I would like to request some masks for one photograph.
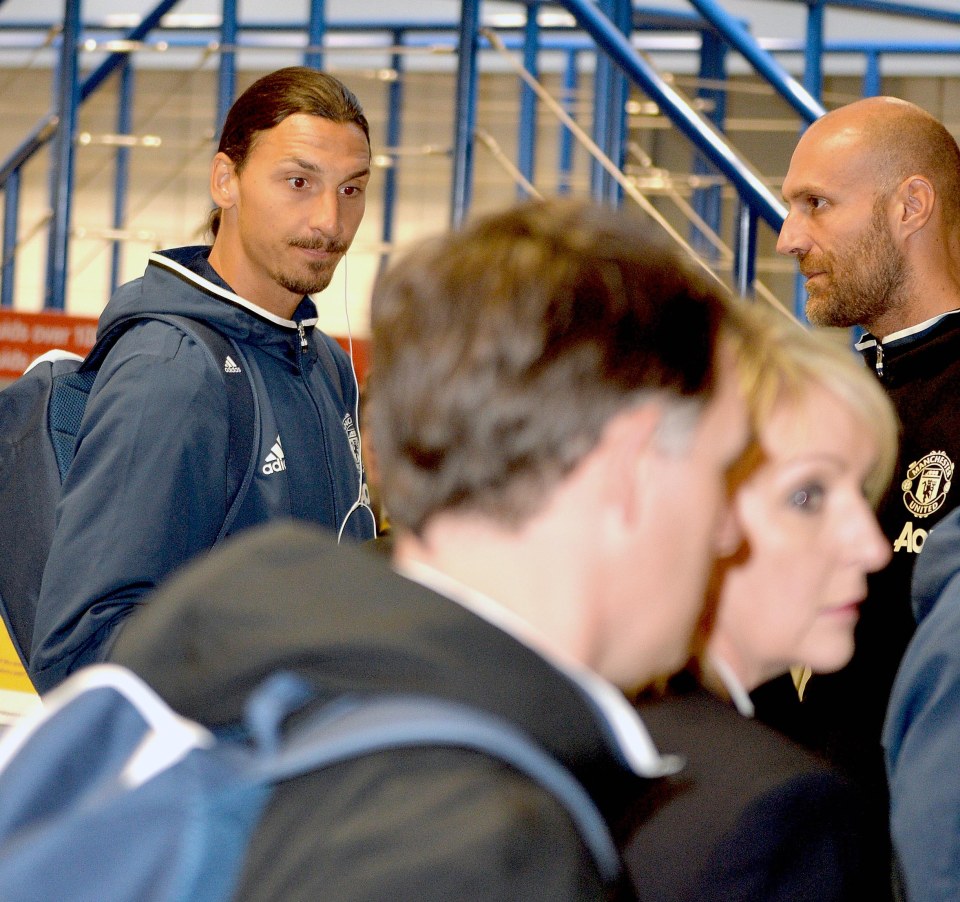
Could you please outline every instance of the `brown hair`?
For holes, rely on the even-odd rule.
[[[373,337],[370,422],[376,441],[386,504],[395,525],[419,532],[436,513],[466,508],[514,525],[532,514],[548,492],[597,443],[609,418],[653,392],[671,398],[704,400],[712,393],[717,337],[726,306],[718,288],[690,270],[647,223],[634,216],[579,200],[530,201],[478,220],[469,227],[418,244],[384,274],[375,286],[371,309]]]

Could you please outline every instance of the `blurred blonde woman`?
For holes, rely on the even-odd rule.
[[[727,694],[743,714],[753,714],[748,692],[794,668],[828,673],[842,668],[852,656],[859,605],[866,596],[866,575],[884,567],[892,551],[877,523],[873,509],[888,486],[896,458],[898,427],[895,412],[884,390],[851,351],[831,337],[806,330],[779,314],[755,308],[744,313],[756,317],[768,340],[760,343],[760,351],[741,348],[739,376],[753,421],[755,439],[731,476],[732,504],[744,538],[738,552],[718,563],[712,580],[701,665],[704,682],[713,690]]]
[[[794,667],[826,671],[842,668],[853,652],[858,606],[865,595],[867,574],[884,566],[891,553],[874,517],[873,506],[888,486],[897,449],[897,420],[880,385],[847,348],[822,333],[811,333],[781,315],[750,305],[741,314],[756,321],[747,344],[732,334],[741,387],[753,420],[754,440],[730,475],[732,519],[742,535],[738,549],[715,565],[699,641],[691,667],[669,681],[666,693],[653,692],[638,699],[639,711],[658,748],[683,755],[685,768],[655,787],[656,805],[643,804],[630,814],[622,856],[638,896],[666,902],[815,899],[819,902],[853,902],[889,899],[889,867],[882,854],[883,816],[866,818],[861,796],[848,780],[781,732],[802,709],[788,672]],[[777,718],[770,717],[770,703],[754,710],[750,692],[779,688]],[[663,896],[664,874],[670,875],[672,895]]]

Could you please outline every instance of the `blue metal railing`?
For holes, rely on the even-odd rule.
[[[73,178],[73,141],[78,107],[90,97],[110,75],[124,64],[129,55],[118,52],[109,54],[99,67],[78,85],[77,50],[80,28],[80,0],[68,0],[61,43],[60,61],[55,78],[57,99],[52,112],[46,115],[0,167],[0,189],[5,191],[5,203],[13,208],[5,211],[2,241],[3,279],[0,289],[0,307],[12,307],[15,272],[16,229],[19,198],[19,192],[6,192],[9,181],[16,174],[18,184],[21,167],[52,140],[58,141],[51,168],[51,217],[44,307],[63,310],[65,300],[69,242],[70,200]],[[125,35],[125,41],[135,42],[146,36],[179,0],[163,0]]]
[[[724,11],[716,0],[688,0],[705,19],[722,35],[729,45],[742,55],[752,66],[807,122],[812,122],[826,111],[807,89],[795,81],[737,20]]]
[[[721,173],[736,187],[739,192],[771,227],[779,229],[785,217],[785,210],[780,202],[749,167],[742,160],[720,133],[713,129],[695,112],[678,92],[661,77],[659,73],[636,52],[627,37],[589,0],[560,0],[561,4],[573,15],[577,22],[646,94],[653,99],[678,129],[687,136]]]

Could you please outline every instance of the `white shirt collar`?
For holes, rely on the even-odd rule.
[[[655,778],[677,773],[685,762],[681,756],[659,754],[649,733],[633,707],[618,689],[598,674],[578,662],[560,654],[526,621],[492,598],[421,562],[408,560],[394,564],[394,568],[403,576],[448,598],[514,638],[553,666],[570,679],[587,694],[606,721],[624,759],[635,773],[646,778]]]
[[[960,313],[960,309],[939,314],[927,320],[889,334],[879,341],[869,333],[865,333],[855,345],[856,350],[864,350],[877,344],[886,345],[924,332],[932,327],[944,318]]]
[[[710,655],[710,664],[723,685],[733,703],[741,715],[750,718],[754,717],[755,709],[748,692],[731,667],[721,658],[715,655]]]

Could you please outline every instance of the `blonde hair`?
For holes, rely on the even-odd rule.
[[[756,442],[777,407],[784,403],[800,403],[812,386],[818,386],[843,402],[876,441],[877,455],[864,486],[865,494],[874,505],[878,504],[889,486],[897,457],[899,442],[899,423],[893,404],[877,380],[858,356],[837,337],[822,330],[810,329],[774,310],[758,305],[738,304],[734,314],[750,321],[750,328],[732,331],[729,339],[734,347],[740,389],[747,405]]]

